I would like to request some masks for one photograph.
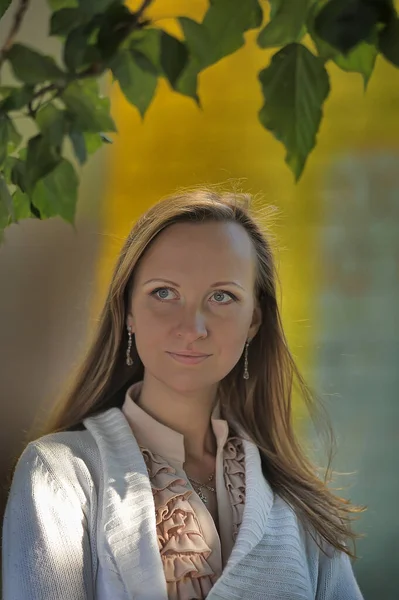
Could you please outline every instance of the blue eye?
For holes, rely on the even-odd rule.
[[[223,305],[229,304],[237,300],[236,296],[230,292],[228,292],[221,290],[217,290],[219,291],[214,292],[213,297],[215,298],[214,303],[218,304]],[[167,297],[169,293],[174,293],[172,289],[167,287],[158,287],[150,293],[150,295],[161,301],[168,301],[172,298]]]
[[[221,290],[217,291],[212,295],[216,298],[216,296],[222,297],[223,300],[223,296],[227,296],[229,301],[225,302],[217,300],[216,303],[221,304],[228,304],[232,301],[237,301],[237,297],[232,294],[232,293]]]
[[[159,287],[152,291],[150,295],[153,296],[162,301],[164,301],[168,300],[168,296],[167,298],[168,293],[172,291],[170,288],[164,287]]]

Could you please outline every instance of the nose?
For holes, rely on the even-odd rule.
[[[176,330],[178,337],[183,337],[188,344],[200,338],[205,338],[208,334],[205,317],[201,311],[197,310],[185,310],[176,328]]]

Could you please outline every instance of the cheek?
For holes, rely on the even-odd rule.
[[[248,333],[252,320],[253,309],[247,310],[236,311],[232,318],[225,322],[221,331],[222,335],[221,346],[225,355],[230,357],[230,360],[234,360],[237,361],[240,357],[248,337]]]
[[[241,356],[247,337],[247,329],[238,327],[236,322],[234,325],[226,329],[223,336],[218,341],[218,351],[222,362],[231,368],[234,366]]]
[[[167,349],[167,339],[170,328],[170,319],[165,314],[161,314],[157,311],[151,310],[147,307],[143,307],[137,306],[135,312],[135,321],[134,325],[135,333],[135,342],[137,351],[144,365],[154,360],[157,350],[163,350]]]
[[[212,341],[211,346],[214,350],[220,367],[223,371],[223,376],[229,372],[239,360],[242,354],[245,343],[248,335],[248,331],[251,321],[251,316],[248,311],[240,310],[235,310],[225,319],[219,321],[213,329]]]
[[[165,320],[161,319],[154,318],[154,316],[149,314],[145,311],[142,311],[138,317],[137,322],[135,326],[135,334],[137,339],[145,342],[145,340],[151,341],[153,343],[157,338],[159,339],[162,335],[162,333],[165,329]]]

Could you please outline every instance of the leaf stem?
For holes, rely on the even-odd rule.
[[[55,98],[60,95],[65,88],[67,84],[56,84],[52,83],[43,87],[34,93],[31,99],[28,103],[28,115],[34,120],[37,112],[42,105],[42,100],[44,95],[50,92],[56,91],[51,100]],[[35,109],[33,106],[33,101],[39,99],[39,102]]]
[[[4,44],[0,50],[0,68],[5,60],[7,51],[9,50],[13,43],[14,39],[20,28],[24,17],[29,5],[29,0],[20,0],[20,3],[16,12],[15,15],[12,27]]]
[[[99,63],[95,63],[80,73],[62,83],[52,83],[45,86],[35,92],[28,104],[28,116],[35,119],[36,113],[40,105],[34,109],[33,104],[34,100],[41,99],[47,92],[56,91],[53,98],[59,96],[70,82],[90,77],[97,77],[106,69],[105,65]],[[13,43],[16,35],[20,28],[23,19],[29,5],[29,0],[21,0],[15,15],[13,25],[4,45],[0,50],[0,68],[6,58],[6,55]],[[142,4],[134,14],[135,18],[132,30],[137,26],[145,11],[154,0],[143,0]]]
[[[142,4],[136,12],[135,14],[137,19],[138,22],[141,18],[146,9],[149,7],[153,0],[143,0],[143,2]]]

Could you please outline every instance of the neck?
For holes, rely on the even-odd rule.
[[[170,388],[162,382],[145,373],[141,392],[137,404],[151,416],[161,423],[184,436],[184,441],[186,460],[203,460],[205,456],[216,454],[216,443],[210,421],[216,400],[217,384],[211,388],[186,392]]]

